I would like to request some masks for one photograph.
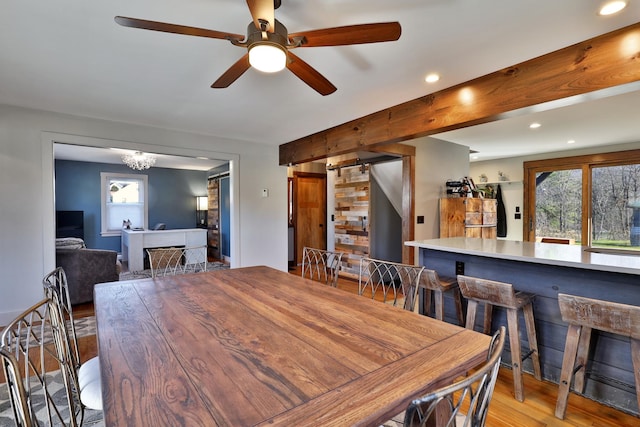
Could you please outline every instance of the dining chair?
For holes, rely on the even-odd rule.
[[[43,278],[43,286],[46,296],[56,308],[55,312],[59,314],[58,320],[62,326],[61,330],[67,355],[64,360],[69,380],[66,385],[82,404],[82,409],[87,408],[102,411],[101,377],[99,360],[97,356],[82,363],[80,356],[77,335],[66,275],[63,268],[58,267]]]
[[[0,337],[0,349],[2,353],[3,372],[7,381],[9,396],[15,417],[16,424],[20,426],[45,425],[77,426],[82,424],[83,413],[82,406],[68,387],[61,386],[58,374],[62,376],[62,383],[67,385],[69,372],[64,366],[67,355],[65,350],[63,328],[59,321],[60,316],[55,305],[46,297],[28,309],[11,322],[4,328]]]
[[[502,325],[492,337],[488,351],[487,362],[468,376],[453,384],[439,389],[411,402],[405,412],[404,427],[423,427],[434,420],[437,415],[442,425],[449,427],[480,427],[485,425],[486,417],[496,382],[505,341],[506,328]]]
[[[341,264],[342,252],[329,251],[304,246],[303,250],[302,261],[302,276],[307,278],[325,283],[333,287],[337,286],[338,277]]]
[[[181,274],[201,272],[206,271],[207,265],[207,245],[179,248],[176,247],[166,248],[146,249],[151,270],[152,278]]]
[[[361,258],[359,274],[359,295],[369,297],[373,299],[381,301],[394,306],[398,306],[410,311],[414,311],[417,298],[418,288],[424,267],[369,258]]]

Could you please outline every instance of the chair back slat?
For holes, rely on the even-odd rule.
[[[342,252],[330,251],[308,247],[304,247],[302,259],[302,277],[322,282],[331,286],[336,287],[341,265]]]
[[[518,307],[518,302],[512,284],[461,275],[457,275],[458,283],[461,292],[465,298],[475,300],[509,308]]]
[[[404,427],[423,427],[434,424],[437,406],[444,405],[449,409],[449,418],[445,420],[439,419],[438,425],[443,425],[449,427],[461,427],[484,426],[490,402],[494,391],[505,341],[506,328],[502,326],[494,335],[490,344],[486,363],[467,377],[451,385],[435,391],[421,398],[412,401],[405,412]]]
[[[392,305],[401,307],[407,310],[414,311],[420,280],[424,267],[407,264],[378,260],[370,258],[362,258],[360,263],[359,280],[359,294],[374,299],[379,300]]]
[[[45,292],[45,296],[57,305],[58,312],[62,315],[61,321],[66,325],[66,333],[72,362],[77,369],[81,363],[78,344],[77,343],[77,336],[70,295],[66,273],[62,267],[58,267],[43,278],[43,287]]]
[[[9,399],[12,405],[15,423],[19,427],[29,427],[33,425],[27,400],[27,396],[25,392],[19,365],[14,356],[4,348],[0,347],[0,359],[2,362],[4,376],[8,390]]]
[[[181,274],[194,273],[206,271],[207,265],[207,245],[189,247],[179,248],[164,248],[146,249],[153,278]]]
[[[565,294],[558,294],[558,301],[562,317],[565,322],[630,337],[636,339],[640,339],[640,307],[612,302]]]

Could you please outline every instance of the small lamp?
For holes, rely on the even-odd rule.
[[[197,226],[205,228],[207,225],[208,196],[196,196],[196,214]]]

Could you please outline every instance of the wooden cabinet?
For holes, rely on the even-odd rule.
[[[497,201],[493,199],[467,198],[460,197],[456,198],[446,198],[440,199],[440,238],[455,237],[496,238],[497,234]]]

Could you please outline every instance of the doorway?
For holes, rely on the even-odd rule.
[[[43,257],[45,266],[51,269],[55,266],[55,187],[50,183],[55,182],[54,162],[59,154],[57,147],[54,155],[54,147],[72,145],[81,154],[78,159],[69,159],[78,161],[97,160],[95,156],[110,153],[118,158],[113,161],[101,161],[96,163],[111,163],[122,164],[117,151],[122,150],[140,150],[141,146],[126,141],[112,140],[83,136],[46,132],[42,132],[42,158],[48,160],[43,162],[43,175],[45,179],[43,186],[43,197],[51,208],[43,213],[43,223],[45,227],[43,231],[44,241],[50,243],[45,246]],[[169,147],[146,144],[143,151],[159,155],[192,160],[199,163],[210,162],[199,157],[229,162],[229,218],[228,222],[230,230],[229,239],[230,266],[234,268],[241,265],[239,238],[240,233],[239,228],[240,218],[238,204],[240,199],[239,190],[239,169],[236,165],[239,161],[239,155],[202,150],[192,150],[175,147]]]
[[[313,247],[319,249],[326,249],[326,227],[327,209],[326,205],[327,191],[327,179],[325,174],[302,172],[294,172],[292,187],[293,195],[292,199],[293,217],[295,265],[300,264],[302,260],[302,251],[305,246]]]

